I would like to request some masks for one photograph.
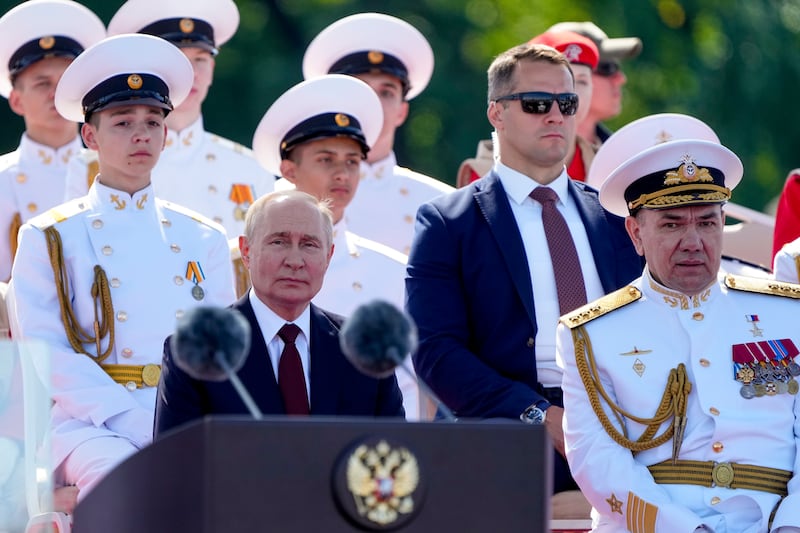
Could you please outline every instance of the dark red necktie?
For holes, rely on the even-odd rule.
[[[301,330],[297,325],[288,323],[279,330],[278,335],[285,344],[278,365],[278,383],[283,398],[286,414],[291,415],[309,415],[310,413],[305,378],[299,353],[296,346],[295,341]]]
[[[556,207],[557,195],[555,191],[548,187],[538,187],[530,193],[530,197],[542,205],[542,221],[549,249],[554,272],[560,312],[563,315],[587,303],[585,286],[577,251],[566,221]]]

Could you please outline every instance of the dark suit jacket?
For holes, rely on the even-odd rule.
[[[417,216],[416,234],[409,258],[407,280],[407,310],[418,326],[419,346],[412,359],[417,373],[458,416],[484,418],[517,418],[525,408],[542,398],[537,376],[534,341],[537,330],[533,291],[524,246],[505,191],[498,177],[491,174],[467,186],[420,206]],[[586,229],[601,282],[606,293],[619,288],[641,275],[643,264],[624,228],[624,220],[601,209],[595,189],[570,179],[569,194],[575,200]]]
[[[394,376],[381,380],[365,376],[352,366],[341,351],[338,338],[342,317],[324,311],[311,304],[310,349],[310,391],[312,415],[382,416],[403,417],[402,396]],[[157,396],[154,434],[156,438],[165,431],[209,414],[248,414],[247,409],[230,383],[194,380],[176,365],[168,337],[165,343],[161,379]],[[251,325],[251,347],[247,358],[237,374],[263,414],[285,414],[284,405],[263,337],[247,295],[231,306],[242,313]]]

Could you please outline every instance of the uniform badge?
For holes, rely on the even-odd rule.
[[[416,457],[409,448],[384,438],[371,438],[354,446],[339,461],[335,472],[334,489],[340,506],[355,523],[363,528],[373,530],[393,530],[408,524],[417,514],[421,507],[424,494],[419,465]]]
[[[194,285],[191,290],[191,294],[196,301],[202,301],[205,295],[203,288],[199,285],[205,279],[204,274],[198,261],[189,261],[187,265],[186,278],[194,283]]]
[[[800,386],[795,378],[800,374],[800,365],[794,361],[799,352],[792,339],[787,339],[761,341],[738,344],[732,346],[732,352],[734,379],[742,384],[739,392],[744,399],[788,393],[793,395],[798,393]],[[757,323],[757,315],[753,321],[748,317],[748,321]]]
[[[41,38],[40,38],[38,43],[40,48],[43,50],[48,50],[54,47],[56,42],[54,36],[46,36]]]
[[[232,185],[229,198],[236,206],[234,209],[234,216],[235,220],[240,221],[244,220],[248,208],[254,201],[254,195],[255,197],[253,186],[248,184],[236,183]]]
[[[752,324],[752,329],[750,330],[753,334],[754,337],[761,337],[763,334],[763,330],[757,327],[759,320],[758,315],[745,315],[748,322]]]
[[[138,74],[130,74],[127,79],[127,84],[130,89],[137,90],[141,88],[143,84],[143,78]]]

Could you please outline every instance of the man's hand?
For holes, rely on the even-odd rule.
[[[563,408],[553,405],[551,405],[546,411],[545,423],[544,424],[550,438],[555,449],[563,456],[565,456],[565,449],[562,422],[563,414]]]

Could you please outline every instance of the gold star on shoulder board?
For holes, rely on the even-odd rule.
[[[609,503],[612,512],[618,513],[622,515],[622,508],[623,502],[617,499],[615,495],[612,493],[611,497],[605,500]]]

